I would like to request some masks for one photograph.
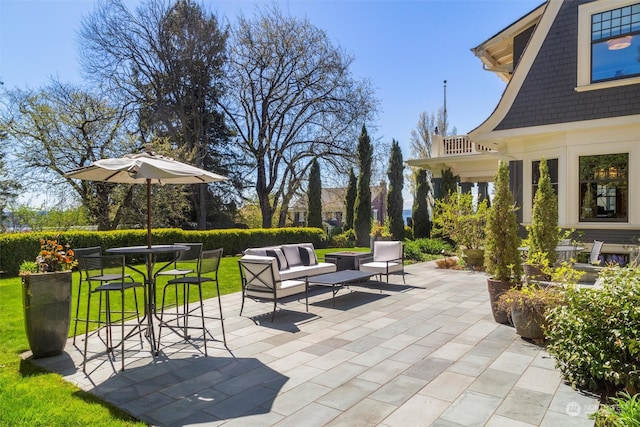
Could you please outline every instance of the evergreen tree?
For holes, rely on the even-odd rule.
[[[495,181],[493,204],[489,212],[486,228],[485,259],[485,271],[496,280],[506,281],[519,280],[522,273],[521,261],[518,249],[520,241],[518,234],[518,223],[515,211],[513,196],[509,188],[509,168],[507,162],[501,161]]]
[[[320,167],[316,158],[312,164],[310,170],[307,194],[308,201],[307,222],[307,227],[312,227],[323,228],[322,219],[322,206],[321,195],[322,189],[320,173]]]
[[[555,249],[558,242],[558,207],[557,196],[553,189],[550,178],[546,159],[542,158],[539,165],[539,177],[538,186],[535,194],[532,212],[532,222],[530,227],[528,227],[529,249],[530,254],[536,253],[545,254],[551,267],[556,262],[557,254]]]
[[[371,197],[370,184],[373,156],[373,149],[365,125],[363,125],[359,139],[357,149],[359,168],[359,174],[355,207],[354,212],[355,217],[354,222],[354,228],[356,236],[356,241],[358,246],[369,246],[369,236],[371,229]]]
[[[387,216],[389,223],[389,230],[394,240],[404,240],[403,199],[402,192],[404,184],[403,167],[404,169],[402,152],[398,142],[394,139],[392,143],[388,169],[387,174],[389,181],[389,190],[387,194]]]
[[[423,169],[419,169],[416,174],[416,190],[414,196],[412,211],[413,229],[413,234],[415,239],[422,238],[426,238],[430,237],[431,227],[431,222],[429,217],[428,202],[428,198],[429,186],[427,176],[427,171]]]
[[[345,200],[345,204],[346,212],[344,225],[343,229],[346,231],[354,228],[354,213],[355,205],[357,194],[357,178],[354,172],[353,168],[350,169],[349,181],[346,194]]]
[[[448,198],[449,194],[453,192],[453,193],[457,192],[457,184],[459,180],[459,176],[454,176],[450,168],[448,168],[442,171],[441,180],[441,191],[437,198],[442,199]]]

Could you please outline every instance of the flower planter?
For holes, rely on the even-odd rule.
[[[28,274],[22,276],[22,284],[25,327],[30,349],[34,358],[54,356],[62,353],[68,336],[70,323],[72,287],[72,271]]]
[[[489,277],[487,280],[490,303],[494,320],[498,323],[507,324],[511,324],[508,312],[497,307],[499,297],[505,292],[516,285],[514,282],[497,280]]]
[[[532,339],[536,342],[540,342],[544,341],[544,333],[543,326],[545,323],[545,319],[543,315],[530,309],[514,306],[511,310],[511,318],[517,334],[524,338]]]

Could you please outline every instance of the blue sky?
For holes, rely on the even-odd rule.
[[[443,105],[443,81],[447,79],[447,99],[448,121],[461,135],[478,126],[494,109],[506,85],[495,74],[483,70],[481,63],[470,50],[539,5],[543,0],[311,0],[279,0],[281,10],[296,16],[306,16],[315,26],[324,30],[333,41],[355,57],[352,72],[356,77],[370,79],[381,102],[381,112],[376,131],[371,131],[372,137],[390,144],[392,137],[400,142],[405,160],[409,157],[409,138],[422,110],[432,114]],[[95,2],[90,0],[0,0],[0,78],[7,87],[36,88],[45,85],[51,75],[65,82],[81,81],[77,56],[77,35],[82,17],[92,12]],[[218,17],[233,22],[239,12],[251,16],[257,2],[252,0],[218,1],[205,0],[204,4],[217,13]],[[125,0],[128,4],[135,8],[136,0]]]

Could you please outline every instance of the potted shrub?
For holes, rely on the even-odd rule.
[[[547,163],[545,158],[541,158],[539,166],[539,175],[538,186],[535,195],[533,204],[531,225],[527,227],[528,235],[528,255],[525,264],[525,274],[529,279],[529,273],[535,276],[540,276],[542,269],[546,266],[554,266],[557,259],[556,247],[558,243],[560,235],[560,231],[558,227],[558,206],[557,197],[551,184]]]
[[[499,296],[510,288],[519,286],[521,279],[521,262],[518,248],[520,241],[518,234],[518,224],[514,205],[513,196],[509,189],[509,171],[507,162],[501,161],[494,182],[494,192],[493,203],[488,212],[486,228],[485,253],[485,268],[490,277],[488,277],[488,288],[493,316],[495,321],[499,323],[509,323],[509,314],[497,306]]]
[[[72,274],[71,270],[76,264],[73,251],[68,245],[64,246],[58,243],[58,240],[43,240],[41,242],[41,249],[35,261],[24,261],[20,268],[20,274],[22,281],[23,305],[26,332],[30,348],[34,358],[53,356],[61,354],[68,337],[71,312]]]
[[[499,308],[510,313],[512,321],[518,335],[524,338],[532,339],[535,342],[540,343],[544,341],[544,333],[547,326],[546,316],[548,311],[564,303],[564,294],[561,286],[531,284],[527,284],[517,288],[512,288],[503,293],[499,298],[498,303]]]
[[[488,204],[486,200],[481,201],[474,207],[473,197],[472,193],[451,193],[446,199],[436,200],[434,219],[434,234],[450,238],[463,253],[465,262],[469,265],[483,265],[484,257],[484,243],[486,236],[485,231],[488,209]]]

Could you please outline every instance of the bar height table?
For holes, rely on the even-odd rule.
[[[148,331],[147,336],[150,342],[152,349],[152,354],[157,356],[157,350],[154,327],[154,316],[156,316],[156,311],[155,296],[156,292],[155,287],[155,278],[153,272],[158,254],[174,254],[174,258],[166,263],[169,264],[173,262],[177,259],[179,252],[188,250],[189,246],[179,245],[152,245],[150,246],[137,246],[112,248],[106,249],[106,253],[125,255],[144,255],[145,261],[146,272],[138,269],[129,264],[126,265],[133,270],[143,275],[145,286],[145,312],[143,320],[146,318]]]

